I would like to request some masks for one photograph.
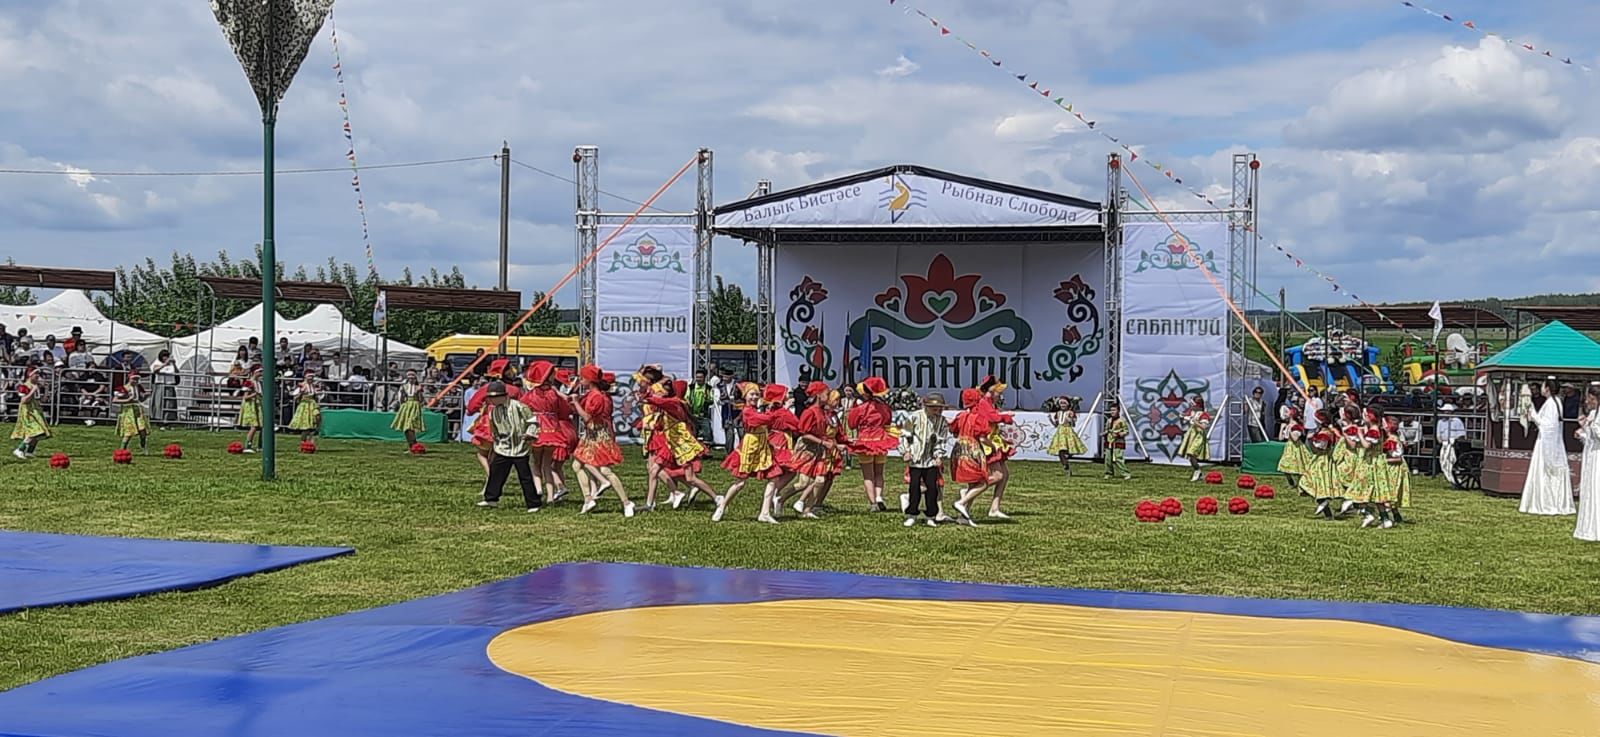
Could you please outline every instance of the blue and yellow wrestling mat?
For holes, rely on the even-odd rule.
[[[341,547],[294,547],[88,536],[10,531],[0,531],[0,614],[36,607],[121,599],[165,591],[200,589],[241,577],[351,553],[354,549]]]
[[[828,573],[694,569],[612,564],[567,564],[464,591],[102,665],[0,693],[0,734],[45,737],[120,735],[128,737],[538,735],[993,735],[1406,735],[1587,735],[1600,731],[1600,619],[1436,607],[1239,599],[929,582]]]

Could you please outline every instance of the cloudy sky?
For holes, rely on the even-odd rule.
[[[1385,1],[1217,0],[916,0],[916,4],[1074,102],[1107,129],[1203,188],[1225,187],[1231,152],[1255,151],[1263,158],[1262,230],[1371,300],[1430,300],[1600,289],[1600,79]],[[567,176],[574,145],[600,145],[603,190],[641,200],[703,145],[715,149],[717,200],[742,199],[760,177],[782,188],[891,163],[908,162],[1100,199],[1107,142],[884,0],[692,0],[542,0],[338,0],[336,15],[360,160],[372,164],[490,155],[507,139],[517,160]],[[251,169],[259,165],[259,115],[252,95],[204,0],[0,0],[0,168],[167,171]],[[0,253],[21,263],[107,267],[177,252],[246,254],[259,237],[259,181],[251,177],[113,178],[80,174],[44,177],[0,174]],[[439,167],[369,171],[362,176],[379,272],[458,265],[480,286],[493,284],[497,249],[498,169],[487,160]],[[348,173],[285,175],[279,179],[279,256],[290,264],[365,259]],[[512,282],[525,291],[547,288],[573,263],[572,185],[521,167],[513,170]],[[278,150],[280,168],[342,166],[345,148],[326,26],[282,107]],[[1577,0],[1440,0],[1440,9],[1595,65],[1600,5]],[[1286,287],[1295,306],[1336,301],[1328,287],[1263,251],[1262,290]],[[719,271],[748,284],[754,259],[737,244],[719,242]],[[1142,178],[1161,198],[1184,204],[1185,192],[1146,173]],[[662,198],[667,208],[692,205],[692,179]]]

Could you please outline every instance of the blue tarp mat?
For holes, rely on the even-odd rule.
[[[1037,603],[1312,619],[1340,619],[1395,627],[1472,644],[1531,651],[1600,663],[1600,619],[1428,606],[1247,599],[936,582],[816,572],[695,569],[619,564],[562,564],[522,576],[453,593],[104,664],[0,693],[0,735],[38,737],[248,737],[384,735],[388,737],[429,737],[452,734],[494,737],[633,735],[710,737],[788,734],[565,694],[496,667],[485,652],[492,638],[514,627],[588,613],[640,607],[825,598],[874,598]]]
[[[0,531],[0,613],[38,607],[121,599],[171,590],[191,590],[215,585],[240,577],[351,553],[354,549],[341,547],[297,547],[139,539],[8,531]]]

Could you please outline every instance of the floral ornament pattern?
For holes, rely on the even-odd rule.
[[[1158,379],[1140,378],[1135,380],[1135,411],[1132,418],[1140,438],[1152,452],[1158,451],[1169,461],[1176,459],[1185,429],[1182,422],[1183,410],[1197,397],[1209,398],[1210,384],[1208,380],[1189,381],[1178,375],[1175,370],[1170,370],[1166,376]]]
[[[670,270],[681,274],[686,272],[682,264],[680,251],[667,249],[646,232],[620,252],[613,252],[608,274],[623,269],[647,271],[658,270]]]
[[[1094,302],[1095,292],[1083,279],[1082,274],[1075,274],[1071,279],[1061,282],[1054,293],[1055,299],[1065,305],[1068,322],[1062,331],[1061,343],[1051,348],[1047,355],[1046,370],[1036,373],[1037,378],[1055,382],[1065,376],[1070,383],[1078,380],[1084,373],[1083,359],[1101,352],[1104,338],[1099,309]]]
[[[1213,272],[1217,271],[1214,251],[1201,252],[1195,248],[1190,240],[1179,232],[1171,235],[1155,250],[1141,251],[1139,263],[1133,273],[1140,273],[1154,269],[1180,271],[1198,268],[1201,263],[1209,270]]]
[[[807,275],[789,293],[790,302],[780,333],[787,353],[801,359],[809,370],[809,374],[814,380],[831,381],[839,376],[832,366],[831,351],[825,343],[825,325],[820,327],[811,323],[817,317],[816,308],[828,298],[828,291],[822,283]]]
[[[334,0],[279,0],[272,2],[257,0],[212,0],[211,8],[226,38],[233,49],[257,97],[261,109],[266,119],[275,121],[279,103],[307,55],[311,44],[332,7]]]
[[[874,306],[849,326],[849,345],[860,346],[864,338],[876,332],[890,333],[904,340],[922,340],[939,328],[956,340],[972,341],[998,332],[991,340],[995,349],[1008,354],[1021,354],[1033,341],[1032,327],[1012,309],[1006,308],[1007,296],[988,285],[980,286],[981,274],[956,275],[953,262],[942,252],[931,261],[926,274],[902,274],[899,279],[904,288],[892,286],[874,297]],[[887,345],[887,336],[873,335],[872,347],[875,351]]]

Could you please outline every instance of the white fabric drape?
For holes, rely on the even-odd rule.
[[[1574,537],[1587,541],[1600,541],[1600,411],[1586,413],[1580,421],[1579,431],[1583,441],[1583,449],[1579,491],[1578,516]]]
[[[1543,515],[1566,515],[1575,513],[1569,470],[1561,430],[1561,417],[1560,400],[1548,397],[1543,404],[1531,417],[1537,428],[1538,436],[1534,446],[1519,508],[1524,513]]]

